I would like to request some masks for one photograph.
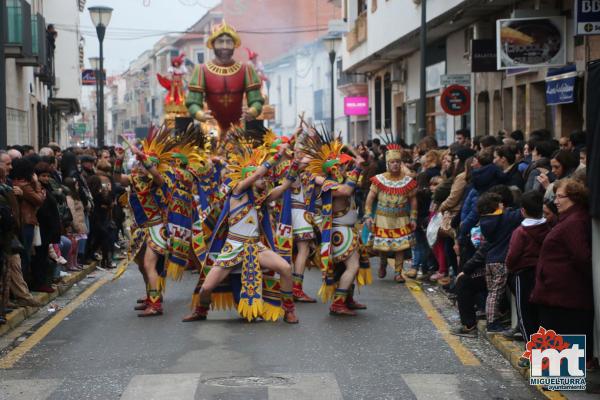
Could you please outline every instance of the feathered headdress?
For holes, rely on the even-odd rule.
[[[396,141],[392,133],[386,130],[384,132],[383,142],[386,148],[386,153],[385,155],[386,161],[397,160],[403,161],[404,150],[400,144]]]
[[[147,137],[142,142],[142,152],[148,157],[152,163],[156,165],[159,172],[164,173],[168,167],[168,164],[173,155],[172,150],[177,144],[177,142],[166,125],[162,125],[159,129],[151,125]]]
[[[182,163],[186,164],[191,171],[203,173],[207,164],[207,160],[210,156],[210,144],[206,127],[202,124],[190,124],[182,133],[178,134],[175,138],[177,145],[173,150],[172,157],[179,159]]]
[[[234,28],[223,20],[221,24],[217,25],[213,28],[209,37],[207,41],[207,46],[209,49],[213,49],[213,42],[220,36],[224,34],[228,35],[233,39],[234,43],[234,47],[237,48],[241,46],[241,40],[238,34]]]
[[[351,156],[342,152],[344,145],[339,136],[333,136],[324,129],[320,133],[317,129],[312,129],[313,133],[305,136],[302,142],[301,149],[311,161],[307,165],[306,170],[314,175],[321,176],[328,176],[332,171],[333,167],[347,162],[352,160]]]
[[[251,139],[245,137],[245,132],[241,127],[237,127],[230,130],[227,135],[226,147],[228,164],[227,168],[228,170],[227,177],[230,180],[229,185],[233,188],[237,183],[246,178],[248,174],[256,170],[266,159],[268,155],[265,146],[254,147],[255,142]]]

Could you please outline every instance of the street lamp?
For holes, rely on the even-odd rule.
[[[95,88],[96,92],[95,91],[96,110],[98,113],[99,105],[98,97],[99,95],[99,72],[100,58],[98,57],[89,57],[88,59],[91,67],[94,71]],[[96,127],[97,131],[96,132],[96,137],[99,138],[99,132],[98,127]]]
[[[91,18],[96,30],[99,41],[99,60],[96,78],[98,92],[97,101],[97,112],[98,116],[97,121],[97,145],[100,149],[104,144],[104,78],[103,55],[103,42],[106,30],[107,27],[110,21],[113,9],[109,7],[100,6],[88,7]]]
[[[336,43],[342,39],[338,36],[333,34],[329,34],[322,39],[325,46],[329,52],[329,58],[331,66],[331,114],[330,129],[333,134],[335,127],[335,110],[334,106],[335,80],[335,71],[336,49]]]

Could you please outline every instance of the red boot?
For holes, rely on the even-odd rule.
[[[148,296],[147,300],[146,307],[142,313],[137,315],[139,317],[147,317],[158,316],[163,314],[162,301],[160,294],[157,290],[148,290]]]
[[[196,307],[192,313],[186,316],[182,319],[182,323],[183,322],[202,321],[207,319],[207,316],[210,306],[200,305]]]
[[[356,302],[354,298],[353,299],[354,289],[354,285],[352,285],[349,292],[347,297],[346,302],[347,307],[351,310],[363,310],[367,309],[367,306],[363,304]]]
[[[303,291],[303,275],[294,273],[293,276],[293,286],[292,290],[294,301],[298,302],[307,303],[316,303],[316,299],[309,296]]]
[[[347,316],[357,316],[356,312],[351,310],[346,303],[348,290],[337,289],[335,294],[333,303],[330,307],[330,315]]]
[[[291,324],[295,324],[299,323],[299,320],[295,313],[295,306],[293,298],[292,292],[287,292],[281,291],[282,301],[282,307],[284,311],[284,319],[283,317],[284,322]]]

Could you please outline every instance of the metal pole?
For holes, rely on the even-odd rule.
[[[426,0],[421,0],[421,16],[420,39],[420,92],[419,107],[420,111],[419,116],[418,136],[421,138],[427,135],[426,128],[426,55],[427,39],[426,34],[427,30],[426,23],[427,25],[426,16]]]
[[[0,0],[0,148],[6,148],[7,144],[7,126],[6,103],[6,77],[5,62],[6,64],[4,45],[5,41],[6,17],[5,13],[6,11],[6,0]]]
[[[331,115],[330,130],[332,134],[335,129],[335,115],[334,102],[335,72],[335,67],[334,69],[336,54],[335,50],[330,50],[329,55],[331,66]]]
[[[100,25],[96,27],[99,40],[99,69],[98,73],[97,80],[99,79],[98,86],[98,103],[97,112],[98,116],[97,121],[98,125],[97,132],[97,147],[101,149],[104,145],[104,78],[103,55],[103,41],[106,29],[106,26]]]

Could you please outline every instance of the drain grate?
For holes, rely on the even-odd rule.
[[[235,387],[253,387],[276,386],[288,386],[293,384],[293,381],[289,378],[274,376],[235,376],[231,377],[225,377],[211,378],[202,382],[205,384],[214,386]]]

